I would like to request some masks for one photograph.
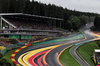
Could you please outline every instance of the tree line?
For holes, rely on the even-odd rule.
[[[94,20],[94,24],[91,28],[91,30],[96,31],[100,31],[100,15],[97,15]]]
[[[95,15],[96,15],[98,14],[92,13],[87,13],[89,12],[85,13],[87,12],[81,12],[73,10],[70,10],[66,8],[60,7],[62,6],[57,6],[53,4],[48,4],[48,5],[43,3],[32,0],[33,1],[27,0],[0,0],[0,13],[24,13],[38,15],[52,17],[65,19],[64,20],[62,23],[62,28],[66,29],[70,29],[68,30],[72,29],[77,30],[80,26],[84,25],[88,22],[90,22],[94,20]]]

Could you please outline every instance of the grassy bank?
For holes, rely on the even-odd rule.
[[[61,56],[59,58],[60,61],[63,66],[80,66],[76,60],[70,55],[69,51],[71,47],[67,49],[61,54]]]
[[[14,49],[14,50],[9,51],[1,58],[5,58],[7,61],[8,62],[13,66],[14,66],[14,65],[11,59],[11,54],[16,50],[18,49]]]
[[[92,42],[85,44],[79,48],[79,51],[82,56],[92,65],[90,66],[94,66],[94,64],[92,60],[91,59],[91,55],[93,55],[94,49],[100,49],[100,47],[95,43],[98,41],[93,41],[95,42]]]

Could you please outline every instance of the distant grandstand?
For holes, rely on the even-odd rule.
[[[44,36],[42,37],[47,36],[55,36],[60,35],[61,31],[58,29],[57,28],[57,27],[61,28],[61,23],[63,20],[64,19],[56,18],[49,17],[43,16],[34,15],[19,13],[2,13],[4,14],[0,14],[0,30],[1,28],[0,32],[0,36],[5,37],[19,39],[31,39],[35,37],[33,36]]]

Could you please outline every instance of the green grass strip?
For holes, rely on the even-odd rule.
[[[79,48],[79,53],[92,65],[90,66],[95,66],[92,60],[91,59],[91,55],[93,55],[94,49],[100,49],[100,48],[96,43],[96,41],[92,42],[91,42],[84,45]]]
[[[67,49],[60,55],[59,59],[62,65],[65,66],[80,66],[78,62],[70,55],[69,51],[71,47]]]
[[[14,49],[12,50],[7,52],[2,58],[5,58],[7,61],[8,62],[13,66],[14,66],[14,65],[11,59],[11,54],[16,50],[18,49]]]

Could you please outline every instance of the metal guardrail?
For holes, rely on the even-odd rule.
[[[43,30],[31,29],[18,29],[20,30],[14,29],[1,29],[1,31],[17,31],[15,32],[19,31],[23,31],[28,32],[26,31],[31,32],[54,32],[55,34],[55,32],[59,33],[61,31],[55,30]]]
[[[25,34],[21,33],[0,33],[0,35],[32,35],[43,36],[55,36],[51,34],[40,34],[28,33]]]
[[[61,32],[62,31],[50,30],[40,30],[28,29],[19,29],[21,30],[13,29],[14,30],[8,29],[4,29],[0,30],[1,31],[0,34],[1,35],[31,35],[44,36],[54,36],[54,34],[57,34]],[[52,33],[53,33],[53,34],[52,35]]]
[[[26,45],[24,44],[16,43],[18,44],[15,44],[8,46],[2,51],[0,52],[3,56],[7,51],[8,50],[13,50],[11,49],[16,48]]]

